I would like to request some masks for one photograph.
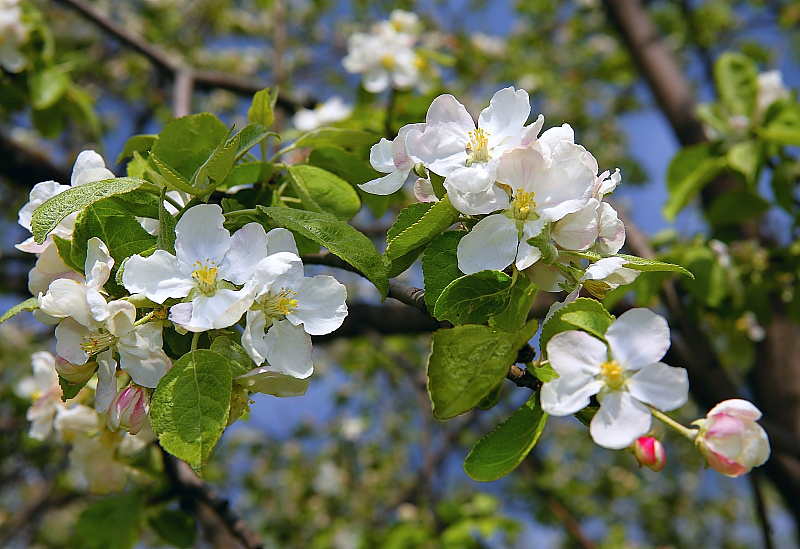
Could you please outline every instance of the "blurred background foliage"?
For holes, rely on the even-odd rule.
[[[658,108],[605,2],[599,0],[494,2],[449,0],[414,2],[303,0],[155,0],[129,1],[31,0],[20,3],[29,35],[21,50],[28,63],[18,74],[0,70],[0,191],[3,231],[0,289],[4,310],[24,297],[30,262],[12,247],[26,236],[14,223],[32,185],[46,179],[68,180],[72,161],[80,150],[95,147],[111,165],[130,134],[155,133],[175,114],[173,87],[176,70],[190,66],[196,73],[192,112],[210,111],[241,128],[254,90],[277,85],[284,101],[277,125],[292,136],[291,112],[338,94],[357,107],[345,124],[390,133],[404,123],[421,121],[431,100],[441,93],[453,93],[475,113],[495,90],[510,83],[531,93],[533,112],[545,112],[547,128],[567,122],[605,168],[621,167],[624,185],[664,186],[666,173],[651,173],[630,154],[630,145],[648,126],[624,124],[625,115]],[[315,374],[306,397],[282,400],[259,394],[247,422],[227,433],[215,451],[206,479],[269,547],[717,547],[792,546],[797,540],[795,517],[761,470],[737,481],[706,473],[700,455],[667,432],[668,467],[659,474],[636,468],[632,455],[596,448],[576,419],[553,419],[533,454],[510,477],[487,485],[470,481],[460,467],[468,450],[526,399],[526,391],[507,385],[499,405],[442,424],[431,417],[424,370],[430,342],[427,334],[385,336],[363,328],[358,335],[316,340]],[[761,347],[747,329],[771,323],[769,305],[775,295],[800,320],[800,299],[796,298],[797,216],[764,211],[756,221],[773,228],[772,247],[697,218],[696,213],[678,217],[678,231],[660,233],[650,244],[664,257],[696,272],[699,281],[678,280],[681,303],[733,383],[758,403],[763,391],[752,369]],[[103,498],[79,491],[70,475],[64,446],[27,439],[26,402],[12,388],[30,372],[30,352],[54,347],[23,316],[0,327],[0,545],[11,547],[74,547],[89,540],[99,547],[114,537],[115,525],[103,519]],[[702,101],[714,99],[713,62],[723,51],[740,50],[763,69],[781,67],[797,81],[800,6],[788,0],[652,0],[643,2],[666,50],[677,60]],[[423,48],[442,65],[442,79],[430,91],[369,95],[340,67],[348,36],[387,16],[393,7],[415,11],[424,21]],[[224,546],[234,542],[207,509],[193,503],[161,473],[167,465],[155,454],[135,483],[148,510],[134,529],[140,546]],[[650,275],[606,299],[609,306],[659,305],[667,276]],[[410,197],[393,197],[388,215],[377,220],[364,212],[354,222],[378,240]],[[347,283],[351,303],[374,303],[375,295],[354,277]],[[789,154],[782,169],[796,203],[797,164]],[[706,413],[706,404],[682,410],[685,423]],[[85,5],[114,27],[105,28],[86,14]],[[653,149],[654,158],[670,153]]]

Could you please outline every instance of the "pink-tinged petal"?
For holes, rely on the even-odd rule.
[[[576,160],[574,165],[570,166],[563,163],[555,164],[549,168],[544,170],[529,182],[528,190],[534,192],[534,196],[537,203],[536,211],[551,221],[559,220],[569,213],[577,212],[585,206],[591,197],[591,190],[594,177],[586,166]]]
[[[57,354],[73,364],[81,365],[86,363],[90,355],[83,349],[81,345],[90,334],[88,329],[71,318],[66,318],[56,327],[55,334],[57,339],[56,350]]]
[[[523,233],[522,238],[519,243],[515,267],[521,271],[531,266],[541,258],[542,254],[540,249],[527,243],[527,240],[540,234],[546,224],[546,220],[542,219],[536,220],[528,220],[523,223]]]
[[[169,320],[179,326],[184,326],[191,323],[193,306],[191,302],[187,303],[179,303],[169,308]]]
[[[302,327],[296,326],[285,320],[276,322],[268,330],[264,339],[267,349],[267,362],[276,370],[282,373],[290,375],[299,379],[304,379],[310,376],[313,372],[311,337],[304,331]]]
[[[599,204],[596,199],[591,199],[585,206],[578,211],[568,214],[563,217],[555,224],[551,233],[553,240],[561,247],[568,250],[584,250],[589,248],[595,241],[598,235],[598,224],[596,210]]]
[[[489,133],[489,144],[491,148],[519,135],[530,114],[530,105],[528,93],[524,89],[516,90],[512,87],[507,87],[496,92],[490,101],[490,105],[481,112],[478,122],[478,127]]]
[[[598,209],[599,217],[599,228],[598,241],[594,248],[600,253],[613,254],[617,253],[622,247],[625,241],[626,235],[624,223],[619,219],[616,211],[608,203],[601,203]]]
[[[531,148],[518,148],[504,154],[500,159],[497,171],[496,178],[498,182],[509,185],[516,194],[516,189],[522,189],[526,191],[534,190],[531,186],[534,179],[538,177],[545,170],[546,166],[545,160],[539,151]],[[537,204],[540,199],[539,195],[535,197]]]
[[[608,258],[603,258],[592,264],[586,269],[583,279],[596,280],[601,280],[606,278],[616,272],[628,262],[625,259],[617,257],[612,257]]]
[[[568,379],[579,377],[594,377],[600,374],[602,364],[608,360],[608,352],[605,343],[585,332],[574,330],[570,330],[555,335],[547,343],[547,356],[551,365],[561,378]]]
[[[391,194],[400,189],[409,177],[410,171],[394,171],[385,176],[371,180],[357,186],[362,190],[368,193],[383,196]]]
[[[414,124],[407,124],[400,129],[397,136],[391,143],[391,150],[393,163],[397,170],[410,171],[419,160],[410,153],[406,144],[406,140],[410,132],[424,132],[426,125],[423,123],[418,123]]]
[[[265,340],[265,336],[266,330],[272,325],[267,325],[267,319],[265,315],[262,311],[258,311],[248,310],[246,316],[246,325],[243,331],[241,340],[242,346],[257,366],[263,364],[268,353],[268,349]]]
[[[331,276],[319,275],[312,278],[302,278],[294,288],[298,304],[287,318],[294,325],[302,324],[305,331],[311,335],[322,335],[330,333],[339,328],[347,315],[346,299],[347,295],[345,286]]]
[[[93,150],[84,150],[78,156],[74,165],[71,177],[71,184],[73,187],[93,182],[109,179],[113,179],[116,177],[111,171],[106,168],[105,162],[101,155]]]
[[[491,213],[500,210],[505,210],[509,208],[510,204],[509,197],[505,190],[497,185],[492,185],[488,190],[479,192],[463,192],[448,184],[447,178],[443,184],[454,208],[460,212],[469,215],[478,215]]]
[[[230,233],[223,227],[224,219],[221,208],[217,204],[197,205],[185,211],[175,228],[176,236],[175,246],[177,259],[190,265],[198,261],[203,262],[207,261],[219,265],[222,261],[230,246]]]
[[[425,127],[424,133],[417,130],[410,130],[405,140],[408,154],[418,159],[429,169],[442,176],[447,176],[456,169],[466,166],[468,155],[466,148],[469,140],[464,131],[464,136],[456,135],[443,127]]]
[[[646,466],[656,472],[661,471],[664,467],[666,463],[666,457],[664,447],[660,441],[650,436],[645,436],[636,440],[632,447],[635,456],[640,465]]]
[[[427,179],[418,178],[414,184],[413,188],[415,196],[419,202],[427,203],[428,202],[436,202],[439,200],[434,191],[431,181]]]
[[[288,397],[301,396],[306,393],[309,383],[308,378],[303,379],[299,379],[293,376],[280,373],[273,370],[269,367],[259,367],[244,375],[235,378],[235,381],[252,392],[257,392],[267,394],[278,397]]]
[[[466,274],[472,274],[484,270],[503,270],[515,260],[519,243],[518,233],[515,221],[501,214],[495,214],[487,217],[477,223],[469,234],[465,235],[458,244],[457,251],[457,257],[459,269]]]
[[[150,256],[146,258],[137,255],[131,256],[125,264],[122,278],[124,287],[132,294],[139,293],[160,304],[169,298],[179,298],[186,297],[196,284],[192,277],[192,271],[190,266],[177,260],[176,257],[163,250],[157,250]]]
[[[392,155],[392,148],[393,142],[385,138],[381,138],[379,142],[371,147],[370,152],[370,165],[377,171],[384,173],[390,173],[397,170]]]
[[[628,379],[626,385],[631,395],[638,400],[662,411],[671,411],[683,406],[688,400],[689,383],[687,371],[683,368],[673,367],[659,362],[645,366]]]
[[[666,319],[647,309],[639,308],[627,311],[613,322],[606,332],[605,336],[610,346],[613,358],[626,370],[638,370],[650,364],[658,362],[665,354],[670,345],[670,332]]]
[[[543,411],[554,416],[560,416],[569,415],[577,412],[589,405],[591,396],[597,394],[603,386],[602,381],[596,380],[590,376],[577,376],[570,378],[561,378],[545,383],[541,390],[541,404]]]
[[[536,141],[539,133],[544,123],[544,116],[540,113],[536,119],[537,120],[527,126],[525,126],[519,136],[519,140],[511,140],[506,150],[515,147],[527,147]]]
[[[99,413],[103,413],[107,412],[113,399],[117,392],[116,369],[117,363],[113,358],[110,350],[99,354],[97,358],[98,368],[97,374],[98,379],[95,396],[96,400],[96,409]]]
[[[711,409],[707,415],[710,417],[719,414],[723,413],[755,421],[761,418],[762,414],[760,410],[754,405],[748,401],[741,399],[731,399],[719,403],[715,407]]]
[[[643,404],[624,391],[611,391],[599,397],[601,405],[590,424],[590,433],[595,443],[603,447],[611,449],[622,449],[628,447],[650,430],[652,419],[650,410]]]
[[[270,255],[276,254],[282,252],[289,252],[299,257],[299,254],[293,234],[289,230],[282,228],[274,228],[267,233],[267,254]]]
[[[267,256],[267,237],[264,227],[258,223],[253,222],[246,225],[238,230],[231,236],[229,249],[224,259],[219,265],[218,278],[224,279],[239,285],[243,284],[251,278],[257,264]]]

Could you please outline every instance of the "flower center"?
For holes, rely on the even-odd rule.
[[[490,158],[488,147],[488,139],[490,134],[482,129],[478,129],[469,132],[469,141],[466,148],[468,154],[467,165],[468,166],[478,162],[487,162]]]
[[[216,280],[218,269],[213,261],[206,259],[204,264],[197,260],[193,265],[197,267],[192,273],[192,277],[197,283],[199,289],[206,295],[212,294],[216,288]]]
[[[267,317],[276,318],[285,317],[294,312],[293,309],[297,307],[298,301],[294,297],[297,293],[281,288],[281,291],[276,294],[270,293],[265,296],[260,303],[262,309]]]
[[[381,58],[381,64],[384,68],[388,69],[392,69],[394,67],[395,63],[395,58],[390,54],[384,54]]]
[[[534,200],[534,192],[525,192],[522,188],[518,188],[514,194],[513,207],[513,213],[515,218],[523,221],[529,218],[534,212],[530,212],[532,208],[536,208],[537,204]]]
[[[92,355],[107,349],[113,345],[117,339],[114,335],[108,332],[103,333],[89,333],[88,335],[84,334],[81,337],[82,341],[80,344],[81,349],[88,354]]]
[[[612,389],[616,390],[622,387],[625,381],[622,367],[618,364],[616,360],[612,360],[603,363],[601,367],[601,374],[605,379],[607,386]]]

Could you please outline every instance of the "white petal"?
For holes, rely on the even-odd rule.
[[[529,267],[525,272],[528,277],[533,281],[540,290],[548,292],[559,292],[563,290],[559,285],[567,279],[553,267],[547,266],[540,262],[536,262]]]
[[[85,264],[86,284],[96,289],[101,289],[108,279],[115,262],[109,254],[107,246],[98,237],[93,237],[87,243],[87,254]]]
[[[176,257],[163,250],[156,250],[152,255],[146,258],[137,255],[131,256],[125,264],[122,278],[124,287],[132,294],[137,293],[143,294],[155,302],[162,303],[169,298],[179,298],[186,297],[196,284],[192,277],[191,267],[185,263],[178,261]]]
[[[579,411],[589,405],[591,396],[597,394],[603,386],[603,382],[590,377],[576,377],[572,378],[560,378],[543,384],[541,391],[541,402],[542,410],[551,415],[558,416],[570,415]]]
[[[606,278],[620,269],[628,262],[624,259],[619,257],[611,257],[601,259],[590,265],[586,270],[582,280],[588,279],[591,280],[601,280]]]
[[[136,315],[136,308],[132,303],[121,300],[116,300],[108,303],[108,316],[106,322],[109,332],[118,337],[128,334],[133,329]]]
[[[86,363],[90,355],[84,351],[81,345],[90,334],[88,329],[77,322],[72,318],[66,318],[56,327],[55,334],[57,339],[56,348],[57,354],[73,364],[81,365]]]
[[[299,254],[294,236],[289,230],[282,228],[274,228],[267,233],[267,254],[270,255],[282,252],[289,252],[299,257]]]
[[[647,309],[640,308],[627,311],[613,322],[606,332],[605,337],[609,344],[613,358],[617,360],[624,370],[638,370],[649,364],[659,362],[666,352],[670,345],[670,332],[666,319]]]
[[[413,186],[414,194],[418,201],[425,203],[430,202],[435,202],[439,200],[434,191],[431,181],[427,179],[418,178]]]
[[[533,181],[546,169],[546,165],[544,157],[537,150],[530,148],[518,148],[504,154],[500,159],[496,177],[499,182],[509,185],[513,190],[522,189],[528,191],[535,190],[532,186]],[[541,199],[538,195],[534,197],[537,202]]]
[[[223,227],[224,219],[221,208],[215,204],[206,204],[192,207],[184,213],[175,228],[176,236],[175,246],[177,259],[190,265],[198,261],[207,261],[220,265],[230,245],[230,233]]]
[[[393,193],[400,189],[408,178],[410,171],[394,171],[385,176],[371,180],[365,183],[357,185],[359,188],[368,193],[378,195],[388,195]]]
[[[601,365],[608,360],[607,349],[606,345],[596,338],[582,331],[570,330],[555,335],[546,343],[547,356],[552,366],[561,378],[569,379],[576,377],[593,377],[601,373]]]
[[[462,238],[457,247],[457,257],[459,269],[466,274],[472,274],[486,269],[497,270],[502,270],[509,266],[515,260],[519,243],[519,237],[515,221],[501,214],[497,214],[489,216],[478,222],[468,234]]]
[[[520,133],[530,114],[530,107],[529,96],[524,89],[516,90],[512,87],[507,87],[496,92],[492,98],[489,106],[482,111],[479,117],[478,126],[489,133],[489,145],[493,146],[501,143],[510,138],[516,137]]]
[[[598,235],[598,225],[596,209],[599,205],[596,199],[590,199],[588,203],[580,210],[566,215],[557,222],[554,226],[551,234],[555,242],[564,249],[571,250],[583,250],[589,248],[595,241]]]
[[[426,115],[426,124],[428,128],[436,127],[440,128],[457,137],[466,145],[469,140],[468,132],[475,130],[475,124],[471,116],[463,105],[453,96],[449,94],[443,94],[434,99],[429,108]]]
[[[409,171],[420,161],[411,154],[407,147],[406,142],[409,133],[413,131],[420,132],[424,132],[426,125],[423,123],[417,123],[413,124],[407,124],[400,129],[397,136],[392,142],[392,159],[396,170]]]
[[[595,443],[603,447],[611,449],[622,449],[631,445],[635,440],[644,435],[650,430],[652,419],[650,410],[643,404],[634,399],[630,394],[624,391],[612,391],[602,396],[600,408],[590,423],[590,433]]]
[[[264,227],[258,223],[253,222],[246,225],[237,231],[231,236],[229,249],[219,267],[218,277],[239,285],[243,284],[251,278],[257,264],[267,256],[267,237]]]
[[[468,156],[466,149],[468,138],[465,131],[463,136],[455,134],[442,127],[432,126],[426,126],[424,132],[417,130],[410,131],[406,138],[406,145],[408,153],[436,173],[443,176],[449,175],[452,171],[465,166]]]
[[[527,243],[527,240],[540,234],[546,224],[546,219],[539,219],[537,220],[526,220],[523,224],[523,233],[522,238],[519,243],[517,257],[515,265],[517,269],[521,271],[531,266],[541,258],[542,254],[540,249]]]
[[[478,215],[491,213],[495,211],[508,209],[510,204],[507,192],[497,185],[492,185],[488,190],[479,192],[462,192],[449,185],[446,179],[444,185],[453,206],[460,212],[469,215]]]
[[[253,296],[245,289],[236,291],[227,289],[218,289],[213,296],[200,295],[192,300],[192,314],[190,322],[182,325],[185,329],[194,332],[225,328],[234,325],[253,303]],[[171,320],[175,321],[172,316],[169,316]]]
[[[539,142],[547,145],[552,151],[559,143],[563,142],[574,143],[574,132],[570,125],[565,123],[561,126],[548,129],[539,137]]]
[[[137,327],[119,340],[117,347],[120,355],[120,367],[130,375],[134,382],[142,386],[154,388],[163,376],[171,367],[172,363],[161,348],[161,325],[151,322]]]
[[[672,367],[662,363],[656,363],[645,366],[627,380],[626,385],[630,393],[635,399],[652,406],[662,411],[671,411],[683,406],[688,400],[689,383],[687,371],[683,368]]]
[[[294,288],[298,304],[287,318],[291,323],[296,325],[302,323],[305,331],[312,335],[322,335],[330,333],[339,328],[347,315],[346,296],[346,287],[331,276],[319,275],[312,278],[302,278]]]
[[[396,171],[397,169],[393,160],[392,151],[392,142],[385,138],[381,138],[379,142],[371,147],[370,152],[370,163],[374,169],[382,173],[390,173]]]
[[[297,378],[302,379],[309,377],[313,372],[311,337],[299,326],[295,326],[284,319],[275,323],[268,330],[264,339],[267,349],[267,361],[274,369]]]
[[[762,414],[758,408],[750,402],[742,399],[729,399],[718,404],[708,412],[707,416],[710,417],[716,414],[726,414],[741,418],[749,419],[755,421],[761,418]]]
[[[97,358],[98,368],[97,375],[98,379],[95,396],[96,400],[96,408],[98,412],[103,413],[107,412],[112,401],[117,392],[116,371],[117,363],[113,358],[110,350],[99,354]]]
[[[374,69],[364,73],[362,79],[363,86],[368,92],[376,94],[380,93],[389,87],[390,81],[389,73],[384,69]]]
[[[84,150],[78,156],[74,165],[71,177],[71,186],[77,186],[107,179],[112,179],[116,177],[110,170],[106,169],[105,162],[101,155],[92,150]]]
[[[614,254],[618,252],[624,244],[626,236],[625,227],[623,223],[618,217],[617,213],[608,203],[601,203],[598,210],[599,216],[599,228],[598,241],[594,248],[601,253]]]

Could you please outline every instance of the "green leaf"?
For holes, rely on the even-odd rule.
[[[476,273],[464,276],[450,283],[442,292],[437,301],[433,312],[435,317],[440,320],[448,320],[454,324],[483,324],[491,317],[499,314],[508,308],[512,283],[511,277],[499,271],[485,270]]]
[[[82,210],[88,206],[107,197],[125,193],[136,189],[146,182],[141,179],[124,177],[114,179],[104,180],[71,188],[49,199],[38,207],[34,212],[31,220],[32,232],[37,243],[43,243],[47,235],[68,215],[76,211]]]
[[[91,504],[82,511],[75,525],[75,547],[81,547],[87,549],[125,549],[132,548],[137,542],[139,531],[139,524],[144,506],[144,495],[138,491],[131,491],[123,494],[108,496]]]
[[[294,164],[287,168],[290,183],[305,207],[311,211],[332,213],[337,219],[346,220],[350,219],[357,213],[361,206],[358,194],[351,185],[336,175],[315,166],[299,164]]]
[[[551,381],[560,377],[549,362],[544,362],[537,366],[527,368],[537,379],[543,383]]]
[[[203,164],[198,169],[193,176],[192,181],[192,185],[196,189],[193,194],[200,196],[205,196],[209,194],[228,177],[232,170],[233,166],[239,147],[239,143],[241,138],[240,134],[236,134],[230,139],[221,141],[217,147]]]
[[[750,117],[755,111],[757,92],[757,76],[758,72],[755,63],[748,57],[742,54],[733,52],[725,52],[718,57],[713,68],[714,78],[721,102],[726,106],[731,113]]]
[[[117,165],[123,160],[127,158],[132,157],[134,152],[142,153],[150,150],[158,136],[154,134],[141,134],[130,137],[126,142],[123,150],[119,155],[116,160]]]
[[[367,163],[353,153],[334,147],[325,147],[312,150],[308,159],[308,163],[326,170],[357,186],[384,175],[376,171]],[[390,200],[389,196],[376,195],[357,189],[362,202],[366,204],[372,211],[375,218],[380,218],[385,214]]]
[[[726,159],[717,155],[715,143],[703,143],[681,149],[673,159],[670,164],[667,175],[667,186],[669,193],[669,197],[663,211],[664,217],[672,222],[676,216],[699,191],[722,170],[726,163]]]
[[[750,187],[755,185],[762,158],[762,151],[759,143],[752,141],[745,141],[733,144],[727,154],[727,160],[730,167],[744,176],[745,182]]]
[[[224,188],[231,188],[240,185],[249,184],[268,180],[273,170],[273,165],[268,163],[258,162],[246,162],[236,164],[224,183]]]
[[[150,169],[149,163],[142,163],[143,167],[147,170],[150,175],[155,175],[158,182],[172,190],[176,190],[193,196],[197,191],[191,184],[189,180],[182,175],[176,170],[160,160],[156,155],[151,153],[149,160],[157,167],[157,173]],[[141,158],[138,153],[134,153],[134,156],[137,160]]]
[[[251,123],[259,124],[268,129],[274,121],[274,108],[277,97],[277,90],[271,91],[269,87],[255,93],[247,115],[248,119]]]
[[[722,226],[737,225],[748,220],[758,218],[770,208],[770,204],[759,195],[745,190],[731,190],[719,196],[713,201],[706,214],[711,224],[717,227]]]
[[[538,288],[528,277],[520,274],[517,278],[510,290],[510,305],[501,313],[490,318],[488,324],[498,326],[507,331],[515,331],[521,328],[526,322],[529,313],[537,294]]]
[[[400,234],[415,223],[416,223],[432,208],[432,203],[412,203],[399,212],[397,219],[387,233],[387,245]],[[389,278],[397,276],[409,268],[422,252],[423,248],[419,247],[389,261],[387,269]]]
[[[433,416],[439,419],[449,419],[470,410],[483,400],[503,379],[516,359],[518,350],[536,334],[538,322],[532,321],[517,332],[510,333],[495,327],[476,325],[467,325],[437,330],[432,336],[432,349],[428,364],[428,389],[433,405]]]
[[[695,278],[692,272],[680,265],[656,260],[643,258],[626,254],[602,254],[586,251],[570,251],[570,253],[594,262],[600,259],[612,257],[619,257],[626,261],[624,267],[645,272],[674,272],[682,274],[691,278]]]
[[[38,297],[32,297],[12,307],[3,314],[0,318],[0,324],[20,313],[23,311],[32,311],[38,309]]]
[[[459,212],[451,205],[448,195],[440,201],[435,203],[418,221],[405,229],[387,243],[386,257],[393,261],[415,249],[426,245],[458,220]]]
[[[76,272],[83,275],[84,265],[78,264],[73,260],[72,249],[72,241],[58,236],[59,235],[53,235],[53,239],[59,256],[65,264]]]
[[[337,219],[330,214],[313,212],[281,207],[270,207],[256,206],[259,210],[265,213],[279,224],[326,247],[330,252],[339,257],[357,269],[373,283],[385,300],[389,290],[388,277],[382,260],[377,250],[367,237],[346,223]]]
[[[246,374],[257,367],[241,345],[225,336],[216,337],[209,348],[227,359],[231,372],[233,378]]]
[[[75,398],[80,391],[87,383],[91,377],[91,376],[81,382],[71,382],[63,378],[59,374],[59,383],[62,390],[62,394],[61,399],[63,403],[73,398]]]
[[[558,333],[565,331],[574,330],[579,327],[577,324],[564,320],[564,315],[569,313],[580,312],[601,317],[605,317],[605,321],[598,319],[592,321],[591,326],[597,326],[604,322],[610,323],[615,319],[603,306],[600,302],[589,298],[578,298],[573,302],[568,304],[556,311],[550,319],[544,324],[540,338],[540,347],[542,355],[545,359],[547,355],[546,348],[547,344],[552,337]],[[569,318],[576,322],[588,322],[585,315],[576,315]]]
[[[458,268],[456,253],[457,247],[462,237],[466,235],[467,231],[448,231],[435,238],[426,248],[422,260],[422,267],[425,292],[424,298],[428,311],[434,311],[436,303],[442,292],[450,283],[464,275]]]
[[[290,147],[293,149],[304,147],[312,147],[317,148],[329,146],[342,147],[349,148],[374,144],[380,140],[380,135],[368,131],[343,128],[333,128],[328,127],[312,130],[300,136]]]
[[[235,156],[235,162],[240,161],[250,149],[271,135],[278,135],[273,132],[268,131],[267,127],[256,123],[250,123],[243,128],[237,135],[239,135],[237,152]]]
[[[189,548],[195,546],[197,534],[197,524],[194,516],[180,509],[161,509],[148,517],[148,523],[158,535],[163,540],[172,546],[180,548]]]
[[[53,66],[30,73],[29,83],[31,96],[31,105],[34,109],[39,111],[47,109],[53,106],[63,97],[70,85],[70,78],[64,66]]]
[[[228,136],[228,127],[212,114],[208,113],[199,113],[175,119],[167,123],[159,134],[151,149],[151,153],[158,157],[160,161],[169,166],[188,180],[192,179],[196,171],[204,164],[219,145]]]
[[[562,321],[572,325],[603,340],[606,331],[614,319],[604,308],[603,312],[580,310],[564,312],[561,316]]]
[[[150,416],[154,432],[158,435],[161,446],[171,454],[187,462],[198,475],[202,476],[211,451],[223,432],[227,422],[230,405],[232,374],[227,359],[216,352],[203,349],[190,352],[177,360],[161,380],[152,396]]]
[[[63,132],[66,125],[67,117],[65,114],[60,102],[48,108],[41,110],[31,110],[31,121],[35,129],[45,137],[53,139],[57,137]]]
[[[492,408],[498,404],[501,397],[502,391],[504,385],[502,381],[498,386],[494,389],[483,399],[479,402],[478,407],[482,410],[488,410]]]
[[[166,192],[166,187],[162,191],[161,201],[159,203],[159,233],[157,237],[157,249],[164,250],[171,254],[175,255],[175,249],[174,245],[176,237],[175,228],[177,223],[174,217],[166,208],[164,200],[164,196]]]
[[[796,103],[787,103],[778,113],[767,122],[766,126],[757,130],[760,136],[784,145],[795,146],[800,145],[800,106]]]
[[[503,477],[513,471],[524,459],[537,443],[548,417],[541,409],[538,399],[538,393],[534,393],[526,403],[493,431],[478,441],[468,455],[464,463],[464,469],[468,476],[474,480],[484,482],[493,481]]]

